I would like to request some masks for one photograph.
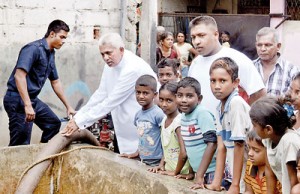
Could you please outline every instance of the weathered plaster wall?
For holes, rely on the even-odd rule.
[[[284,58],[285,58],[294,64],[294,65],[298,65],[300,67],[299,55],[297,54],[298,52],[300,41],[300,22],[298,21],[286,21],[283,25],[283,35],[281,39],[282,45],[281,52]]]
[[[9,140],[8,119],[2,103],[6,88],[6,83],[14,66],[15,66],[19,51],[23,45],[29,42],[43,37],[50,22],[55,19],[60,19],[66,22],[70,27],[70,32],[66,43],[61,49],[56,52],[56,63],[60,77],[64,87],[66,95],[74,107],[79,107],[87,102],[91,95],[98,87],[104,65],[98,50],[97,41],[93,39],[93,31],[94,25],[100,25],[101,34],[108,32],[120,32],[120,17],[121,13],[120,4],[120,0],[91,0],[87,1],[75,0],[0,0],[0,73],[0,146],[7,145]],[[47,83],[40,95],[41,99],[52,107],[55,113],[60,117],[66,116],[65,109],[52,90],[50,84]],[[126,18],[125,27],[126,47],[135,51],[136,30],[134,22],[130,22]],[[33,134],[33,143],[39,142],[40,130],[34,127]],[[130,15],[130,10],[135,10],[128,7],[128,15]]]

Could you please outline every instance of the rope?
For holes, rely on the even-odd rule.
[[[66,151],[51,155],[41,159],[35,162],[25,169],[25,170],[22,174],[18,182],[17,187],[18,188],[20,184],[20,183],[23,178],[28,172],[29,170],[38,164],[43,162],[47,160],[53,159],[59,156],[61,156],[67,154],[76,150],[85,149],[95,149],[108,150],[109,152],[109,149],[104,147],[92,146],[83,146],[79,147]]]

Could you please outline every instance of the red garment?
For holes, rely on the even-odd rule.
[[[241,96],[249,105],[249,96],[246,92],[242,87],[238,86],[239,90],[239,96]]]
[[[165,58],[176,59],[178,58],[178,55],[176,51],[177,50],[171,49],[171,52],[169,56],[168,57],[164,57],[160,48],[158,47],[156,50],[156,65],[163,59]]]

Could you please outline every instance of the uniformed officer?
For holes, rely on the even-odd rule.
[[[43,143],[47,142],[59,131],[61,124],[60,120],[48,106],[37,97],[48,78],[55,93],[65,106],[67,110],[67,114],[74,114],[75,112],[68,102],[63,92],[62,86],[58,76],[57,70],[55,64],[55,53],[54,49],[60,49],[64,43],[69,31],[68,25],[64,22],[60,20],[54,20],[49,25],[44,38],[37,40],[26,45],[20,51],[17,63],[7,83],[7,91],[3,100],[4,106],[9,118],[10,139],[9,146],[23,145],[30,144],[32,126],[34,122],[43,132],[41,139]]]

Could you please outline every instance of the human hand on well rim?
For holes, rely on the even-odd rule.
[[[204,185],[205,189],[211,190],[214,191],[218,191],[219,192],[223,190],[223,188],[219,185],[217,185],[213,183],[209,184],[206,184]]]
[[[194,190],[199,189],[204,189],[205,188],[204,185],[204,177],[198,177],[195,182],[195,183],[189,188]]]
[[[119,157],[129,158],[130,159],[137,158],[139,155],[138,150],[137,152],[129,154],[124,153],[120,154],[119,153]]]
[[[159,166],[161,165],[151,168],[147,169],[147,171],[155,173],[159,173],[161,171],[165,171],[165,170],[164,166]]]
[[[157,172],[162,175],[175,176],[175,172],[173,171],[159,171],[161,172]]]
[[[187,174],[179,174],[174,177],[180,179],[193,180],[194,178],[194,173],[191,173]]]
[[[76,123],[74,119],[71,119],[65,127],[60,133],[64,136],[70,136],[76,131],[80,131],[80,130]]]

